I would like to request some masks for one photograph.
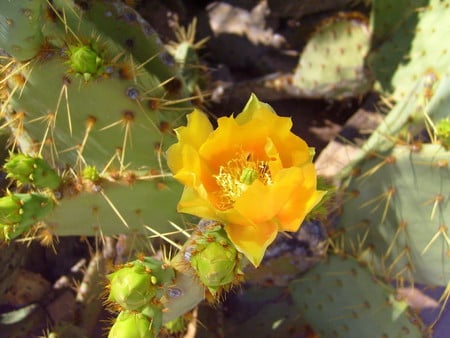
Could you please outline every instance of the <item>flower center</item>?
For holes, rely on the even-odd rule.
[[[252,153],[239,152],[236,157],[229,161],[225,165],[220,166],[218,175],[213,175],[220,189],[217,193],[219,197],[219,202],[218,209],[225,210],[232,208],[234,203],[248,188],[254,181],[259,180],[266,185],[272,184],[271,174],[269,169],[268,162],[254,159]]]

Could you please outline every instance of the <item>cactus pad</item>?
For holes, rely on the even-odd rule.
[[[372,49],[368,59],[369,66],[373,70],[382,90],[391,93],[396,100],[404,98],[413,87],[416,81],[425,73],[432,70],[440,76],[444,74],[450,65],[450,59],[446,45],[437,41],[445,41],[448,28],[448,17],[450,13],[449,1],[431,0],[427,1],[419,0],[409,0],[392,2],[388,0],[376,0],[374,4],[372,16],[372,28],[374,32],[374,39]],[[392,20],[395,14],[396,20]],[[387,26],[386,21],[390,22]]]
[[[448,195],[450,188],[450,172],[448,166],[450,159],[450,153],[436,143],[410,146],[396,146],[392,151],[362,162],[355,170],[361,173],[352,179],[346,190],[347,198],[340,220],[340,225],[344,231],[343,236],[346,250],[358,252],[358,248],[367,247],[370,252],[369,264],[379,273],[389,278],[403,278],[413,282],[436,285],[447,285],[450,281],[450,263],[449,259],[450,245],[448,230],[450,214]]]
[[[357,338],[365,336],[376,337],[421,337],[420,331],[409,319],[403,301],[395,299],[395,291],[374,278],[366,267],[357,262],[354,258],[349,257],[331,256],[326,262],[318,265],[301,278],[290,283],[290,290],[295,303],[299,308],[305,320],[323,337],[334,337]]]
[[[367,20],[362,16],[351,14],[342,14],[327,20],[323,24],[308,42],[303,51],[294,75],[293,84],[308,96],[334,98],[353,96],[364,93],[371,88],[371,81],[364,67],[364,59],[368,50],[370,37]]]

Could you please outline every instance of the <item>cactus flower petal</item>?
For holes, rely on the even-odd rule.
[[[243,111],[235,117],[224,117],[217,119],[218,126],[214,131],[205,114],[196,110],[188,116],[188,125],[177,129],[178,143],[169,148],[167,156],[169,166],[175,177],[186,186],[178,206],[178,211],[225,223],[225,229],[231,241],[255,266],[259,265],[266,249],[273,241],[279,231],[297,231],[305,217],[320,201],[325,193],[317,190],[316,184],[317,180],[310,149],[304,140],[291,132],[292,122],[290,118],[278,116],[269,105],[259,101],[253,94]]]

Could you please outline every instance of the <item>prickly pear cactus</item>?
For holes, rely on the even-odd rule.
[[[175,25],[174,30],[176,41],[169,42],[167,46],[168,51],[180,67],[184,79],[189,92],[194,93],[200,93],[200,86],[204,84],[205,76],[205,67],[201,64],[199,56],[197,52],[199,49],[203,48],[208,38],[206,38],[196,41],[195,37],[197,24],[196,17],[187,28],[182,27],[178,24]]]
[[[162,312],[164,299],[167,299],[170,286],[174,283],[175,275],[174,270],[160,261],[146,256],[145,258],[128,263],[108,276],[109,282],[109,293],[108,302],[121,310],[110,331],[109,337],[121,337],[126,336],[135,337],[157,337],[162,325],[163,316]]]
[[[450,214],[446,193],[450,188],[450,173],[448,167],[450,153],[438,144],[424,144],[409,146],[397,146],[391,151],[365,161],[355,168],[360,174],[353,177],[346,190],[347,198],[339,223],[345,231],[343,235],[347,250],[358,250],[358,248],[369,248],[368,259],[378,273],[390,278],[401,277],[412,282],[436,285],[447,285],[450,280],[448,256],[450,245],[447,226]]]
[[[419,78],[425,73],[431,70],[440,75],[447,71],[450,64],[450,59],[445,45],[437,42],[445,40],[445,32],[449,29],[450,2],[435,0],[409,0],[392,2],[388,0],[375,0],[372,7],[371,24],[374,33],[373,38],[371,52],[368,58],[368,63],[378,81],[379,89],[391,94],[395,100],[405,98]]]
[[[372,82],[364,64],[364,59],[369,48],[370,36],[367,19],[361,15],[354,14],[341,14],[326,20],[318,29],[308,42],[303,51],[293,77],[293,83],[304,95],[312,97],[339,98],[363,94],[370,89]]]
[[[247,263],[227,237],[222,225],[216,222],[208,221],[202,221],[193,235],[187,240],[174,257],[164,257],[162,262],[152,257],[143,257],[139,259],[117,267],[116,271],[107,276],[109,281],[107,303],[110,310],[115,312],[120,311],[109,333],[109,337],[117,337],[139,335],[140,329],[146,325],[149,329],[146,337],[157,337],[163,324],[172,322],[193,308],[206,297],[213,304],[223,297],[224,293],[243,281],[243,268]]]
[[[14,21],[15,25],[5,25],[6,32],[17,39],[7,44],[20,44],[27,29],[30,35],[37,24],[44,38],[38,49],[25,45],[28,57],[14,58],[15,49],[5,44],[4,48],[11,56],[5,63],[2,74],[4,89],[7,93],[7,98],[2,106],[2,111],[13,134],[12,149],[22,154],[12,156],[5,168],[10,178],[17,180],[48,200],[46,214],[35,218],[57,235],[109,235],[127,232],[146,232],[145,227],[152,229],[152,235],[173,231],[169,221],[180,225],[184,222],[176,212],[176,204],[181,193],[181,186],[172,179],[164,163],[164,150],[175,140],[172,129],[183,122],[184,114],[190,110],[188,91],[175,64],[167,61],[167,54],[154,31],[132,9],[115,2],[98,1],[90,2],[82,8],[72,1],[57,1],[49,2],[41,0],[22,4],[22,12],[33,12],[33,24],[23,26],[20,34],[15,32],[19,20],[9,16],[9,2],[2,3],[0,9],[6,8],[4,22]],[[29,230],[30,221],[21,219],[4,220],[11,238]]]
[[[1,11],[0,20],[2,29],[0,31],[0,48],[8,51],[10,55],[19,61],[25,61],[30,59],[38,53],[44,41],[44,36],[41,30],[41,19],[44,14],[45,1],[29,1],[5,1],[0,5]]]
[[[397,103],[363,146],[361,154],[349,167],[351,171],[349,179],[345,181],[344,204],[339,224],[343,232],[343,241],[347,253],[359,254],[365,250],[366,258],[377,273],[388,279],[405,279],[412,283],[417,282],[427,284],[446,286],[450,280],[447,258],[448,244],[446,225],[450,216],[446,194],[449,176],[448,163],[450,155],[445,146],[445,134],[439,126],[447,120],[449,111],[445,108],[449,95],[449,77],[447,72],[439,79],[436,73],[430,71],[417,81],[416,85],[408,95]]]
[[[394,289],[373,277],[366,267],[350,256],[344,257],[333,255],[325,262],[316,266],[301,278],[292,282],[289,288],[295,304],[299,307],[303,317],[321,337],[338,337],[355,338],[364,336],[379,337],[421,337],[420,329],[411,322],[406,303],[396,297]]]

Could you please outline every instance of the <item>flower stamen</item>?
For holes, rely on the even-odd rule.
[[[218,209],[225,210],[232,208],[237,199],[257,180],[260,180],[263,184],[268,185],[272,184],[272,180],[268,162],[254,159],[251,153],[246,154],[239,152],[236,157],[226,163],[224,166],[220,166],[218,175],[213,175],[220,189],[217,193],[219,196],[219,202]]]

